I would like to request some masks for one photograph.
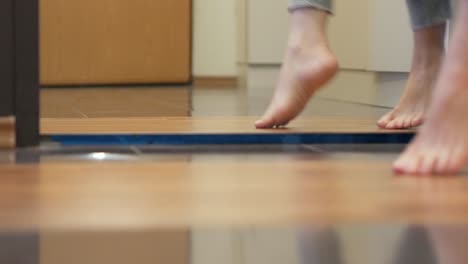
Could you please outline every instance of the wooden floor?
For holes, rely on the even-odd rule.
[[[155,118],[97,118],[81,119],[59,118],[41,118],[41,135],[66,134],[166,134],[261,134],[284,133],[328,133],[332,134],[341,133],[367,133],[371,134],[392,133],[410,133],[414,131],[405,130],[386,130],[378,128],[373,118],[353,118],[333,117],[329,116],[327,117],[316,117],[304,118],[294,121],[291,125],[286,128],[261,130],[255,129],[254,124],[257,119],[256,117],[225,117],[185,118],[181,117]]]
[[[15,131],[15,118],[11,117],[7,117],[3,118],[0,117],[0,149],[11,149],[15,147],[16,138]]]
[[[302,146],[308,151],[299,153],[277,152],[268,150],[258,153],[254,151],[227,153],[212,151],[206,154],[199,149],[177,153],[159,152],[149,159],[119,154],[115,161],[101,161],[106,149],[88,149],[85,156],[93,160],[67,159],[66,155],[74,154],[69,149],[55,154],[58,158],[42,157],[28,154],[16,163],[11,162],[12,157],[21,157],[20,153],[5,152],[6,159],[0,162],[0,230],[133,230],[215,226],[325,225],[342,224],[437,224],[442,223],[459,224],[468,222],[468,178],[462,176],[421,178],[406,176],[395,176],[390,169],[400,150],[385,152],[369,149],[359,153],[340,150],[332,147],[318,149],[313,146]],[[47,135],[54,134],[159,133],[191,134],[196,133],[293,133],[297,132],[316,133],[395,133],[376,128],[375,121],[387,109],[325,101],[313,103],[310,114],[308,110],[286,130],[257,130],[252,126],[255,119],[264,109],[266,102],[255,102],[245,111],[239,105],[218,101],[237,114],[225,119],[226,113],[206,104],[219,97],[195,96],[193,117],[181,116],[163,117],[151,115],[138,117],[134,116],[96,115],[91,118],[91,111],[78,117],[60,116],[59,108],[68,109],[70,105],[85,105],[89,97],[79,97],[68,102],[55,101],[57,109],[44,111],[41,123],[41,133]],[[136,156],[146,152],[141,149],[132,150]],[[118,95],[120,102],[125,103],[125,96]],[[111,103],[91,107],[111,107]],[[151,108],[149,98],[145,107]],[[231,100],[233,96],[226,96],[226,100]],[[285,146],[293,149],[299,146]]]
[[[105,88],[50,88],[41,90],[41,131],[42,135],[59,134],[120,134],[124,133],[139,134],[146,134],[177,133],[181,134],[210,133],[220,134],[225,133],[252,133],[257,134],[286,132],[285,133],[390,133],[393,132],[378,129],[375,121],[389,109],[316,98],[311,103],[301,115],[302,119],[294,122],[290,125],[288,130],[255,130],[253,124],[257,117],[262,115],[268,104],[270,94],[249,98],[245,93],[245,89],[202,87],[194,87],[192,92],[191,87],[128,87],[124,88],[109,87]]]
[[[284,154],[194,155],[165,156],[161,159],[149,161],[94,162],[44,161],[39,164],[0,164],[0,228],[28,229],[32,228],[76,230],[86,229],[97,230],[140,230],[173,227],[232,225],[238,226],[255,225],[285,225],[367,223],[379,224],[422,223],[443,223],[460,224],[468,222],[468,178],[462,176],[423,178],[392,175],[391,164],[396,155],[372,153],[359,155],[336,155],[332,153],[291,155]]]

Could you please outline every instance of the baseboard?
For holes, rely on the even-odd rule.
[[[0,117],[0,149],[10,149],[15,148],[16,143],[15,122],[15,118],[13,117]]]
[[[238,83],[238,78],[235,76],[195,76],[193,80],[193,84],[194,86],[215,87],[237,87]]]

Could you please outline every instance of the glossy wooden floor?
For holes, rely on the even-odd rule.
[[[392,160],[396,157],[396,153],[344,153],[313,150],[308,153],[239,153],[183,154],[173,155],[161,153],[153,159],[132,159],[112,162],[52,160],[43,159],[41,163],[0,165],[0,228],[28,229],[35,228],[58,230],[144,230],[164,227],[274,225],[301,225],[367,223],[460,224],[468,222],[468,178],[461,176],[423,178],[393,175],[391,169]],[[101,153],[93,153],[90,157],[103,158]]]
[[[0,149],[9,149],[14,148],[16,139],[15,132],[15,119],[12,117],[6,117],[4,118],[0,118]]]
[[[402,148],[384,152],[361,145],[350,151],[343,151],[342,147],[324,146],[301,146],[289,145],[280,148],[290,149],[303,148],[303,152],[275,151],[264,146],[259,149],[248,145],[234,152],[224,151],[213,145],[207,153],[201,146],[186,150],[176,148],[150,152],[144,147],[131,147],[129,152],[112,154],[113,159],[107,160],[108,150],[101,148],[78,152],[87,159],[68,158],[74,150],[66,149],[51,156],[38,156],[33,151],[24,157],[18,153],[4,152],[0,170],[0,229],[85,230],[145,230],[171,227],[180,228],[194,226],[307,225],[328,224],[405,223],[465,223],[468,219],[468,180],[464,176],[423,178],[395,176],[391,170],[391,164]],[[140,133],[274,133],[278,131],[255,131],[252,122],[265,108],[268,100],[245,102],[242,95],[235,91],[202,90],[194,93],[192,116],[162,117],[153,114],[138,117],[138,112],[120,117],[114,113],[90,118],[91,112],[77,117],[64,116],[51,108],[43,112],[42,133],[104,133],[108,131]],[[368,106],[340,103],[328,100],[314,100],[301,119],[293,123],[288,131],[323,131],[332,133],[340,131],[387,133],[376,128],[375,119],[388,110]],[[90,90],[87,96],[61,101],[67,93],[54,89],[52,96],[56,96],[55,107],[69,111],[81,104],[92,104],[86,100],[99,92]],[[164,107],[164,98],[154,102],[155,96],[146,100],[148,109],[153,109],[151,103]],[[129,91],[122,91],[117,101],[124,105]],[[107,102],[100,106],[109,109],[117,105]],[[216,99],[222,106],[212,107]],[[182,108],[189,104],[182,98]],[[131,109],[132,103],[121,107]],[[52,102],[46,96],[42,102]],[[10,162],[16,156],[17,163]],[[226,119],[220,116],[234,116]],[[139,100],[127,100],[134,103]]]
[[[253,134],[276,133],[404,133],[409,131],[399,131],[381,130],[376,125],[377,118],[385,113],[387,109],[364,105],[346,103],[316,98],[304,112],[299,120],[294,121],[288,129],[276,130],[256,130],[253,125],[257,118],[262,114],[268,103],[269,94],[258,98],[247,98],[242,89],[195,87],[192,92],[190,87],[141,87],[111,88],[65,88],[43,89],[41,95],[41,131],[42,135],[61,134],[159,134],[167,133],[182,134],[212,133],[217,134],[233,134],[246,133]]]
[[[367,133],[371,134],[392,133],[410,133],[414,131],[390,130],[386,130],[378,128],[373,118],[354,118],[332,117],[317,117],[303,118],[295,121],[286,128],[261,130],[255,129],[254,124],[258,117],[218,117],[192,118],[188,117],[184,118],[171,117],[163,118],[95,118],[81,119],[59,118],[41,118],[41,135],[66,134],[166,134],[261,134],[284,133]]]

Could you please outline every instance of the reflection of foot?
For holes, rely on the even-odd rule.
[[[468,263],[468,251],[466,250],[466,246],[468,242],[468,228],[460,226],[459,227],[451,226],[453,227],[445,226],[437,226],[435,227],[429,227],[430,232],[433,243],[435,247],[438,258],[440,263],[459,264],[464,264]]]
[[[430,264],[435,264],[439,263],[439,262],[434,251],[433,242],[430,237],[429,230],[423,226],[409,226],[404,232],[402,237],[401,242],[398,247],[396,258],[392,263],[409,264],[419,263]]]
[[[300,114],[309,100],[317,90],[334,76],[338,68],[338,64],[335,57],[331,52],[326,41],[325,30],[325,26],[327,14],[325,12],[313,9],[302,9],[293,12],[291,19],[291,30],[287,52],[284,61],[275,93],[271,103],[265,114],[256,124],[256,128],[271,128],[277,126],[283,126]]]
[[[331,264],[340,264],[344,263],[341,256],[341,252],[340,239],[337,233],[333,229],[329,228],[318,228],[314,229],[309,229],[301,230],[298,234],[298,242],[300,253],[301,260],[300,263],[309,264],[320,264],[324,263]]]

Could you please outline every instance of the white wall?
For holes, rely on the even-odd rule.
[[[288,30],[288,17],[289,17],[287,9],[288,5],[288,0],[247,0],[248,19],[247,34],[248,64],[272,64],[276,65],[281,63],[286,45]]]
[[[412,34],[406,4],[402,1],[375,0],[370,2],[369,16],[372,23],[369,23],[370,49],[368,70],[382,72],[409,72],[411,67],[412,53],[413,47]]]
[[[398,99],[405,84],[411,60],[412,46],[411,31],[409,26],[408,17],[404,1],[372,0],[362,0],[348,1],[335,1],[335,16],[330,17],[329,36],[332,49],[339,59],[341,68],[340,73],[335,80],[327,85],[326,89],[321,90],[320,95],[324,97],[355,102],[385,106],[394,106]],[[288,14],[286,10],[287,0],[272,1],[268,0],[249,0],[248,16],[248,60],[247,83],[249,97],[271,92],[277,78],[287,36]],[[263,9],[264,5],[269,5],[269,10]]]
[[[342,69],[364,70],[388,72],[408,72],[410,67],[412,48],[412,38],[406,8],[404,1],[372,0],[357,0],[353,1],[335,1],[335,16],[330,17],[329,36],[332,49],[339,59]],[[266,64],[279,65],[283,57],[288,31],[288,17],[287,6],[288,0],[278,0],[273,2],[269,0],[250,0],[248,5],[249,15],[248,38],[249,64]],[[266,10],[264,6],[270,6]]]
[[[194,7],[193,68],[193,76],[237,76],[237,64],[238,48],[237,33],[236,0],[193,0]]]
[[[289,15],[287,8],[289,0],[250,0],[248,3],[248,44],[249,56],[248,61],[250,64],[277,65],[281,64],[286,46],[289,23],[288,19]],[[368,18],[369,0],[355,0],[353,1],[335,1],[335,7],[336,15],[330,18],[329,36],[332,49],[339,59],[341,67],[347,69],[366,69],[369,46],[368,35],[368,27],[369,23]],[[266,6],[270,7],[268,9],[264,8]]]

